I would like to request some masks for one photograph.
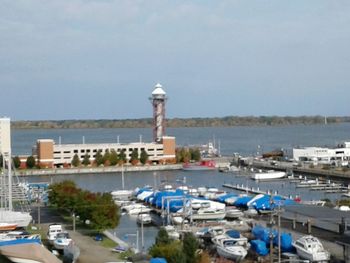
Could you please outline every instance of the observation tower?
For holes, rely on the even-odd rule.
[[[165,104],[167,99],[166,94],[162,87],[162,85],[158,83],[156,85],[151,97],[148,99],[151,101],[153,108],[153,138],[154,142],[160,143],[165,133]]]

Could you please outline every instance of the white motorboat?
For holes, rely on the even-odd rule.
[[[265,172],[261,172],[251,175],[251,178],[255,180],[271,180],[280,179],[286,177],[286,172],[280,171],[268,170],[270,171]]]
[[[330,253],[324,249],[323,245],[322,244],[316,237],[309,235],[300,238],[292,242],[293,245],[296,249],[298,256],[304,259],[308,260],[312,262],[328,262],[330,259]]]
[[[180,234],[179,233],[173,225],[166,225],[168,226],[164,226],[164,229],[167,231],[169,238],[176,240],[180,238]]]
[[[137,222],[137,223],[145,225],[148,225],[152,223],[152,219],[149,213],[139,213],[136,220]]]
[[[233,260],[236,262],[241,262],[246,256],[248,252],[243,246],[239,245],[235,239],[231,238],[221,238],[223,239],[219,239],[217,244],[216,245],[216,249],[218,254],[223,257],[229,259]]]
[[[211,208],[201,208],[196,211],[193,212],[191,216],[192,218],[192,220],[221,220],[225,218],[226,214],[225,210],[223,209],[217,209],[213,208],[209,207]]]
[[[191,205],[192,209],[197,209],[195,210],[202,208],[209,208],[210,206],[210,201],[206,200],[199,199],[197,200],[195,199],[191,201]]]
[[[231,219],[236,219],[243,216],[244,215],[242,211],[234,207],[226,207],[226,218]]]
[[[150,208],[142,204],[136,203],[133,204],[124,206],[122,208],[123,212],[124,210],[127,214],[132,215],[138,215],[139,213],[146,212],[150,212],[151,210]]]
[[[197,188],[198,192],[199,197],[200,196],[205,196],[203,195],[207,192],[207,188],[205,187],[199,187]]]
[[[258,211],[252,207],[249,207],[248,209],[243,212],[244,216],[249,217],[254,217],[258,215]]]
[[[247,238],[241,235],[240,235],[238,231],[234,231],[230,230],[228,231],[227,231],[223,234],[217,235],[212,238],[212,241],[216,247],[217,246],[220,245],[224,239],[229,239],[235,241],[235,245],[237,245],[241,246],[247,250],[247,252],[250,248],[250,243],[249,243]],[[234,237],[227,234],[230,232],[235,232],[235,235],[239,235]]]
[[[133,192],[133,190],[116,190],[111,192],[112,198],[115,200],[127,200],[132,196]]]
[[[48,230],[47,235],[47,239],[50,244],[53,245],[54,241],[55,240],[57,235],[63,231],[62,226],[61,224],[50,224]]]
[[[64,250],[64,248],[70,244],[72,240],[70,237],[68,232],[62,232],[57,234],[56,238],[53,243],[54,248],[58,250]]]

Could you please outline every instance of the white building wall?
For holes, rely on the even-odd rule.
[[[0,153],[11,153],[11,133],[10,122],[10,118],[0,118]]]
[[[350,160],[350,147],[343,147],[345,146],[349,146],[350,144],[349,142],[345,142],[340,148],[327,148],[315,147],[297,148],[293,149],[293,159],[296,161],[301,161],[305,160],[310,161],[321,163],[334,163],[332,162],[344,164]]]

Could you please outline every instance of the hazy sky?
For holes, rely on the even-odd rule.
[[[244,116],[249,115],[349,115],[350,83],[350,1],[298,0],[235,0],[189,1],[163,0],[2,0],[0,7],[0,116],[8,116],[15,120],[70,119],[118,119],[151,117],[152,111],[148,98],[157,82],[161,83],[169,98],[167,105],[167,117],[220,117],[232,115]]]

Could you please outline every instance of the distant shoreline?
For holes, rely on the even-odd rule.
[[[276,126],[299,125],[333,124],[338,123],[345,123],[350,122],[350,116],[331,116],[327,117],[318,115],[319,116],[299,116],[295,117],[289,116],[237,116],[232,116],[213,118],[175,118],[166,120],[167,127],[172,128],[206,127],[222,127],[255,126]],[[153,121],[151,118],[145,118],[141,119],[107,120],[53,120],[31,121],[12,121],[10,126],[14,129],[82,129],[105,128],[151,128]]]

